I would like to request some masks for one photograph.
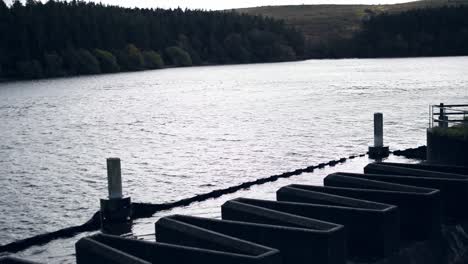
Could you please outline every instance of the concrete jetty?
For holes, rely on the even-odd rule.
[[[221,206],[222,219],[213,219],[181,215],[172,215],[161,218],[155,225],[156,243],[129,239],[108,235],[99,235],[83,238],[76,245],[78,263],[181,263],[190,261],[196,263],[281,263],[285,264],[316,263],[343,264],[351,261],[357,263],[403,263],[411,258],[411,263],[452,263],[446,247],[447,230],[457,230],[466,223],[466,210],[461,206],[450,206],[460,195],[464,205],[468,178],[463,174],[465,167],[438,167],[397,164],[373,163],[366,166],[366,171],[378,167],[381,173],[367,173],[361,174],[341,172],[328,175],[324,180],[324,186],[292,184],[278,189],[276,201],[242,198],[231,199]],[[416,175],[391,174],[394,168],[414,170]]]

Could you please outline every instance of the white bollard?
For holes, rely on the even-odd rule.
[[[381,113],[374,113],[374,147],[383,147],[383,114]]]
[[[123,197],[121,171],[121,163],[119,158],[107,158],[107,166],[108,188],[109,195],[108,199],[100,199],[100,212],[101,228],[104,233],[115,234],[121,235],[120,234],[131,232],[132,207],[131,197]]]
[[[122,189],[121,168],[120,158],[108,158],[107,161],[107,175],[108,183],[109,199],[121,199],[123,198]]]
[[[389,148],[388,146],[384,146],[383,141],[383,114],[381,113],[374,113],[374,146],[369,146],[369,157],[373,159],[380,160],[384,158],[389,156]]]

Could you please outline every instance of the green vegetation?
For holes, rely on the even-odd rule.
[[[107,51],[99,49],[95,49],[93,53],[96,58],[99,62],[101,69],[103,73],[112,73],[120,71],[120,66],[118,65],[116,57],[111,53]]]
[[[468,6],[460,6],[458,7],[447,7],[411,10],[396,14],[389,14],[385,13],[373,17],[364,23],[361,31],[352,38],[349,42],[349,51],[348,56],[363,57],[399,57],[432,56],[455,56],[468,54]]]
[[[450,137],[453,137],[468,141],[468,116],[463,117],[464,122],[455,125],[451,127],[446,128],[438,127],[433,127],[432,132],[438,135]]]
[[[443,128],[437,127],[433,128],[433,133],[438,135],[450,137],[455,138],[457,138],[468,141],[468,126],[464,125],[466,126],[455,126],[447,128]]]
[[[274,19],[222,11],[213,12],[198,10],[131,9],[73,0],[69,1],[60,1],[50,0],[45,3],[35,0],[27,0],[25,4],[17,0],[9,7],[0,0],[0,35],[4,37],[0,43],[0,79],[9,78],[22,78],[26,79],[86,74],[110,73],[121,71],[132,71],[161,68],[165,65],[182,66],[235,63],[266,62],[293,60],[304,56],[304,38],[302,34],[281,21]]]
[[[172,65],[179,66],[191,66],[192,64],[192,60],[190,54],[181,48],[177,47],[178,46],[174,46],[166,49],[166,53]]]
[[[148,69],[159,69],[164,67],[164,62],[161,56],[157,53],[153,51],[145,51],[142,53],[144,61],[144,66]]]
[[[132,44],[128,44],[123,51],[119,51],[117,54],[119,63],[123,68],[124,69],[130,71],[135,71],[142,70],[144,67],[144,61],[143,56],[140,51],[136,46]]]
[[[456,41],[465,46],[463,54],[468,54],[468,43],[463,39],[458,38],[458,33],[467,31],[466,22],[466,10],[467,0],[425,0],[401,4],[389,5],[311,5],[289,6],[268,6],[235,10],[241,13],[252,15],[260,15],[284,20],[286,24],[295,28],[303,33],[306,39],[306,57],[311,58],[405,56],[457,55],[461,53],[454,51],[452,47],[439,46],[435,41]],[[407,43],[417,49],[418,42],[426,42],[421,44],[440,51],[429,50],[420,47],[423,51],[412,51],[394,52],[392,48],[402,51]],[[367,39],[361,32],[368,32],[373,25],[374,32],[369,37],[378,36],[380,40]],[[369,46],[373,49],[378,46],[383,47],[369,53],[365,51]],[[393,32],[389,34],[388,22]],[[383,45],[386,45],[389,52],[384,51]],[[404,38],[414,33],[412,38]],[[437,34],[445,35],[439,38]],[[387,37],[391,37],[384,43]],[[377,34],[381,31],[382,35]]]
[[[9,7],[0,0],[0,36],[6,36],[0,43],[0,79],[35,78],[159,69],[165,66],[183,66],[240,63],[274,62],[310,58],[379,57],[468,55],[468,4],[468,0],[427,0],[395,5],[313,5],[264,7],[212,12],[196,10],[131,9],[73,0],[68,2],[51,0],[45,3],[35,0],[27,0],[25,4],[17,0]]]
[[[40,78],[43,76],[43,72],[42,67],[39,61],[35,60],[31,60],[29,61],[20,61],[16,63],[17,72],[21,74],[25,78],[31,79]]]
[[[75,69],[78,74],[96,74],[101,73],[100,65],[97,59],[87,50],[83,49],[80,49],[76,52],[75,57],[76,69]]]
[[[45,74],[46,76],[55,77],[62,76],[65,74],[63,68],[63,60],[61,56],[54,52],[52,53],[46,53],[44,56],[44,61],[43,59]]]

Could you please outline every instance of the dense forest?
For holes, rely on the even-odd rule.
[[[399,13],[371,15],[366,21],[363,21],[362,28],[353,38],[335,43],[323,49],[323,57],[356,57],[360,58],[391,57],[445,56],[449,56],[468,55],[468,6],[460,6],[456,7],[444,7],[419,9],[411,10]]]
[[[286,61],[305,58],[393,57],[468,55],[468,6],[457,6],[417,9],[401,12],[375,14],[371,9],[353,37],[339,40],[322,46],[312,52],[308,50],[303,35],[298,30],[287,26],[284,21],[266,17],[241,14],[231,11],[223,11],[144,9],[131,9],[73,0],[68,2],[50,0],[46,3],[33,0],[27,0],[25,4],[17,0],[10,6],[0,1],[0,79],[26,79],[130,71],[179,66]]]
[[[21,78],[25,79],[114,72],[161,68],[167,66],[184,66],[214,64],[269,62],[294,60],[304,55],[304,39],[301,33],[285,25],[283,21],[257,16],[244,15],[233,12],[212,12],[197,10],[131,9],[79,1],[58,1],[50,0],[46,3],[33,0],[27,0],[25,4],[17,0],[10,7],[0,0],[0,79]]]

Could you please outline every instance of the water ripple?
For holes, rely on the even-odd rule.
[[[136,202],[166,202],[284,172],[365,151],[372,140],[372,113],[383,112],[385,121],[385,142],[395,150],[424,144],[428,105],[439,103],[465,103],[468,98],[468,75],[459,72],[468,67],[468,57],[390,60],[316,60],[290,63],[186,68],[38,81],[6,83],[0,84],[0,128],[2,135],[0,146],[0,196],[4,197],[0,206],[0,244],[27,237],[31,235],[83,223],[98,209],[99,199],[107,196],[105,158],[113,156],[121,157],[125,192]],[[20,253],[49,263],[72,263],[74,238]],[[170,212],[194,212],[206,216],[219,217],[219,204],[225,198]],[[263,198],[274,197],[274,190],[289,181],[280,181],[234,195],[251,195]],[[319,184],[326,170],[310,176],[305,175],[293,181]],[[137,224],[133,229],[151,233],[152,224]],[[366,160],[355,160],[349,170],[361,169]]]

